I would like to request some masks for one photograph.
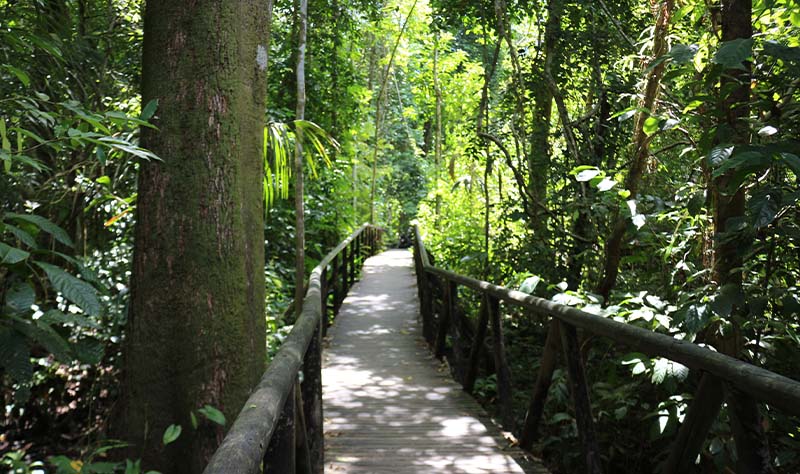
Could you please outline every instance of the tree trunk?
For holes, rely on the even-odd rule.
[[[438,191],[439,185],[442,154],[442,94],[438,70],[439,48],[439,33],[437,29],[435,34],[434,45],[433,68],[433,76],[435,100],[435,120],[434,143],[434,152],[435,184],[434,188],[436,191],[435,212],[435,216],[439,217],[441,205],[441,197]],[[453,171],[451,173],[451,180],[455,179]]]
[[[634,136],[634,156],[624,183],[632,198],[636,198],[645,163],[648,156],[651,137],[644,132],[644,122],[655,111],[657,97],[665,67],[665,62],[660,62],[649,72],[643,93],[642,108],[649,112],[636,114]],[[613,230],[606,243],[606,256],[604,266],[603,278],[597,288],[597,293],[603,296],[607,305],[610,293],[616,283],[616,278],[618,274],[623,240],[628,226],[628,220],[617,212],[614,222]],[[671,14],[674,9],[674,0],[664,0],[659,4],[654,34],[651,62],[666,54],[668,49],[667,39]]]
[[[551,153],[549,142],[550,128],[553,100],[553,95],[549,87],[543,86],[541,84],[533,90],[534,100],[533,131],[531,135],[531,153],[528,160],[529,178],[528,185],[530,189],[529,193],[535,201],[541,203],[543,207],[535,206],[531,209],[536,210],[536,215],[530,226],[533,232],[539,233],[545,242],[549,239],[547,220],[547,187],[550,167]],[[560,75],[557,71],[552,71],[554,63],[558,65],[558,41],[561,35],[561,19],[564,7],[563,0],[550,0],[547,7],[548,15],[545,27],[543,77],[550,76],[557,81]]]
[[[719,287],[734,285],[742,292],[742,261],[741,242],[736,239],[721,239],[721,234],[731,231],[727,228],[728,221],[745,216],[745,190],[742,186],[734,190],[729,185],[734,173],[730,172],[711,180],[711,190],[713,210],[714,244],[712,277]],[[764,433],[760,411],[755,400],[730,386],[726,392],[731,421],[731,427],[737,447],[736,471],[740,473],[771,473],[769,446]],[[751,141],[748,120],[749,111],[751,64],[746,62],[743,69],[728,69],[722,77],[720,87],[723,91],[729,84],[738,84],[722,102],[723,119],[722,124],[732,132],[731,142],[737,145],[747,145]],[[752,38],[752,0],[721,0],[722,41]],[[731,318],[734,329],[730,335],[721,336],[720,351],[735,357],[741,357],[741,349],[744,343],[738,318]],[[734,308],[732,313],[738,313],[743,318],[747,317],[745,308]]]
[[[295,125],[295,155],[294,159],[295,189],[295,315],[299,316],[302,311],[302,302],[305,295],[305,261],[304,193],[303,146],[303,135],[302,128]],[[297,84],[296,111],[296,120],[304,120],[306,95],[305,88],[305,61],[307,26],[307,12],[308,4],[307,0],[296,0],[297,15],[297,25],[296,79]]]
[[[383,107],[384,107],[383,100],[386,95],[386,89],[390,73],[393,66],[395,55],[400,42],[405,32],[411,17],[417,5],[417,0],[414,0],[402,25],[391,52],[389,60],[384,70],[379,91],[376,102],[375,126],[374,135],[374,144],[372,156],[372,171],[370,193],[370,222],[375,224],[375,202],[377,178],[377,163],[380,144]]]
[[[126,342],[119,433],[130,445],[128,456],[142,459],[146,469],[172,473],[200,473],[224,435],[224,428],[205,419],[196,410],[208,404],[219,409],[231,423],[262,374],[265,359],[263,199],[262,188],[262,143],[266,58],[266,13],[261,3],[250,0],[148,0],[144,20],[143,103],[159,100],[155,122],[159,130],[142,129],[142,145],[160,155],[161,161],[141,162],[130,305]],[[170,424],[181,424],[183,432],[177,441],[164,448],[161,435]],[[191,412],[199,419],[198,429],[192,429]]]

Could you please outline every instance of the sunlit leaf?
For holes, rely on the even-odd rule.
[[[586,169],[579,172],[575,175],[575,179],[579,182],[584,182],[589,181],[599,175],[602,172],[598,169],[594,168],[595,169]]]
[[[607,177],[604,177],[597,185],[597,190],[601,192],[604,192],[609,190],[613,188],[617,183],[616,181]]]

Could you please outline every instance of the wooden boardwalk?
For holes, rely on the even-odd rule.
[[[323,356],[323,385],[326,473],[547,473],[541,465],[526,459],[520,449],[510,448],[479,405],[452,380],[447,370],[432,357],[423,340],[417,323],[418,305],[411,253],[406,250],[391,250],[366,260],[363,279],[352,288],[329,332],[328,346]]]

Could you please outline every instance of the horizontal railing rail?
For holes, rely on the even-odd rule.
[[[288,473],[322,473],[324,465],[324,445],[322,403],[321,364],[322,340],[330,323],[330,314],[335,316],[350,287],[355,281],[364,258],[375,254],[379,247],[383,233],[382,229],[365,223],[324,257],[310,274],[301,312],[290,332],[205,469],[204,474],[252,474],[264,472]]]
[[[600,462],[589,401],[589,392],[577,337],[577,329],[621,343],[651,356],[663,357],[702,372],[717,384],[721,381],[790,415],[800,415],[800,382],[696,344],[596,315],[571,307],[455,273],[432,265],[418,228],[414,227],[414,255],[424,336],[439,358],[445,354],[448,337],[455,327],[467,326],[472,338],[462,382],[465,390],[472,392],[489,323],[492,331],[491,344],[498,389],[501,419],[507,429],[513,429],[510,373],[505,357],[502,321],[499,303],[503,302],[552,319],[548,329],[539,371],[521,433],[520,446],[529,450],[538,436],[538,429],[559,351],[563,350],[587,472],[600,472]],[[674,444],[665,472],[683,472],[694,460],[710,425],[701,433],[686,434],[684,439]],[[458,286],[473,290],[482,295],[477,327],[472,327],[458,307]]]

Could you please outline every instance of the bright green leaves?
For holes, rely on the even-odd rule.
[[[733,40],[721,43],[717,51],[713,57],[711,62],[722,66],[726,69],[736,69],[745,70],[744,62],[752,59],[753,53],[753,38],[739,38]]]
[[[164,446],[165,446],[177,440],[180,435],[182,431],[182,427],[180,425],[172,424],[167,427],[164,432],[162,438],[162,442]]]
[[[333,166],[327,149],[339,150],[339,144],[334,138],[318,125],[308,120],[296,120],[289,123],[271,122],[264,128],[263,143],[264,176],[263,181],[265,203],[267,208],[271,207],[276,198],[288,199],[290,182],[292,177],[292,166],[291,157],[294,150],[296,136],[300,136],[310,147],[304,147],[305,161],[313,178],[317,176],[317,164],[314,159],[314,155],[319,156],[328,167]]]
[[[203,415],[209,420],[223,427],[226,423],[226,419],[224,415],[221,411],[214,407],[210,405],[206,405],[198,410],[197,411]]]
[[[643,126],[643,130],[645,134],[649,136],[654,134],[659,128],[659,122],[658,117],[650,116],[645,119]]]

